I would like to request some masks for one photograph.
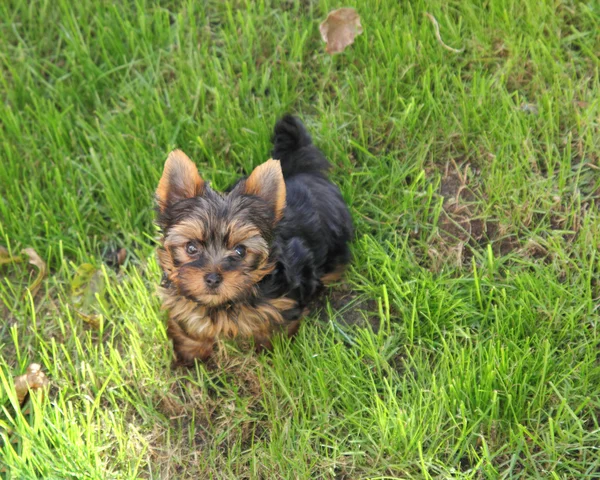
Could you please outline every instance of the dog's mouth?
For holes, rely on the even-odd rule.
[[[223,297],[216,294],[207,294],[197,295],[186,293],[180,290],[178,292],[179,295],[196,304],[200,306],[215,308],[220,307],[232,301],[232,300]]]
[[[184,289],[180,288],[179,293],[200,306],[213,307],[213,308],[220,307],[235,301],[236,299],[223,294],[219,289],[211,290],[207,289],[201,292],[188,292]]]

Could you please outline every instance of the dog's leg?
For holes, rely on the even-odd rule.
[[[287,326],[287,333],[288,337],[292,337],[295,336],[300,326],[302,318],[300,318],[290,323]]]
[[[286,335],[291,338],[296,334],[300,326],[302,318],[296,320],[288,323],[284,326],[280,327],[273,332],[272,332],[271,336],[261,335],[254,335],[254,343],[255,351],[259,353],[267,351],[271,351],[273,347],[272,340],[272,335]]]
[[[175,365],[188,367],[193,366],[195,359],[205,363],[209,359],[213,352],[213,347],[216,340],[212,337],[192,338],[186,334],[176,321],[170,319],[168,323],[168,335],[172,340],[176,358]]]
[[[267,351],[271,351],[273,347],[271,339],[271,334],[262,333],[260,334],[255,334],[253,338],[254,344],[254,348],[257,353],[259,353]]]

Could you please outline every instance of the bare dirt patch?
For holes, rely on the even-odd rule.
[[[438,220],[438,232],[432,243],[429,245],[428,254],[434,270],[438,271],[445,265],[453,265],[460,268],[471,260],[474,251],[490,243],[495,254],[502,256],[506,255],[519,248],[520,243],[517,237],[495,219],[487,217],[483,211],[485,199],[479,180],[479,171],[468,161],[457,162],[452,160],[446,163],[438,192],[444,199],[441,215]]]
[[[344,287],[330,290],[327,294],[315,302],[314,311],[318,312],[318,317],[320,321],[325,322],[332,320],[337,322],[343,326],[347,326],[351,327],[355,326],[364,328],[369,326],[375,331],[379,330],[380,322],[379,316],[376,313],[378,309],[376,302],[374,300],[366,298],[357,292]],[[335,316],[333,319],[330,317],[327,305],[327,301]]]

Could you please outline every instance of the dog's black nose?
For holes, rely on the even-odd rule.
[[[206,285],[210,288],[216,288],[222,281],[222,275],[221,275],[217,273],[208,273],[204,278]]]

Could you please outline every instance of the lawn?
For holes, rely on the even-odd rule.
[[[600,59],[600,5],[592,0],[380,1],[337,3],[323,0],[72,2],[64,0],[0,1],[0,244],[5,247],[0,268],[0,479],[254,478],[258,479],[461,478],[600,478]],[[343,283],[335,286],[307,319],[294,341],[279,340],[271,354],[256,355],[226,343],[211,365],[175,370],[156,287],[162,275],[156,261],[153,195],[168,151],[178,146],[195,160],[203,177],[220,189],[268,158],[274,121],[287,111],[300,115],[334,166],[332,177],[341,188],[355,221],[354,259]],[[327,55],[317,27],[331,9],[355,5],[365,30],[342,55]],[[20,408],[12,381],[34,362],[41,365],[51,384],[45,396],[34,395]],[[49,267],[38,289],[38,271],[20,251],[32,247]],[[425,11],[437,18],[445,49]]]

